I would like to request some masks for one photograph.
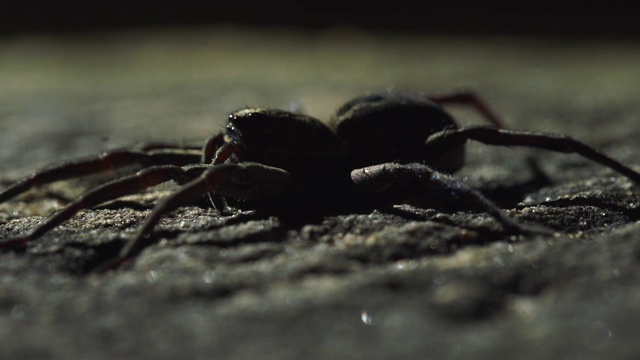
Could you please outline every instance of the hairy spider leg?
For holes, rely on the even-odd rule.
[[[209,164],[213,162],[216,153],[220,147],[224,145],[225,142],[224,137],[224,133],[220,133],[210,137],[206,140],[204,145],[202,148],[202,152],[201,163],[205,164]]]
[[[162,183],[172,180],[180,184],[185,183],[197,177],[211,166],[205,165],[196,165],[181,167],[170,165],[161,165],[147,168],[129,176],[113,180],[85,193],[81,197],[67,205],[49,217],[42,223],[26,236],[17,238],[0,241],[0,248],[26,244],[31,241],[38,238],[48,231],[74,216],[79,211],[128,195],[136,193]]]
[[[172,143],[156,141],[149,142],[145,142],[137,145],[133,147],[133,149],[142,151],[147,152],[157,150],[173,150],[196,151],[200,151],[202,147],[193,145],[184,145]]]
[[[425,147],[437,150],[463,146],[467,140],[475,140],[488,145],[511,146],[519,146],[537,148],[564,153],[575,153],[609,168],[627,177],[636,183],[640,185],[640,173],[597,150],[566,135],[500,129],[486,126],[470,126],[457,129],[443,131],[430,136],[425,143]]]
[[[157,165],[175,165],[180,166],[198,163],[200,158],[200,152],[191,149],[169,148],[162,148],[148,151],[142,150],[117,150],[106,152],[101,155],[63,162],[36,172],[30,176],[22,179],[0,192],[0,203],[12,198],[34,187],[58,181],[117,169],[136,164],[146,167]]]
[[[225,133],[219,133],[208,138],[202,148],[202,153],[201,162],[204,164],[211,164],[218,163],[221,161],[216,160],[218,151],[226,144],[225,137]],[[210,202],[214,208],[221,212],[225,211],[229,208],[225,200],[222,196],[213,193],[209,193],[208,195]],[[227,157],[231,155],[229,154]]]
[[[215,165],[224,163],[227,160],[233,155],[243,154],[242,153],[243,148],[244,150],[244,146],[238,143],[232,141],[224,144],[218,149],[212,162]]]
[[[205,146],[205,148],[211,143],[222,140],[223,142],[217,149],[213,158],[207,162],[216,165],[225,163],[231,156],[242,152],[243,146],[233,141],[228,142],[224,141],[224,137],[221,133],[220,136],[212,137]],[[210,201],[214,208],[223,213],[231,213],[230,209],[224,197],[211,191],[208,195]],[[203,161],[205,158],[203,154]]]
[[[452,176],[433,169],[426,165],[418,163],[401,164],[395,163],[386,163],[353,170],[351,174],[352,180],[358,190],[364,194],[382,191],[391,185],[400,182],[418,181],[425,185],[431,185],[437,189],[444,190],[446,194],[454,198],[466,198],[473,204],[483,209],[501,224],[508,232],[517,234],[530,233],[542,233],[547,234],[551,231],[545,228],[530,226],[519,223],[505,214],[502,210],[478,191],[470,187],[462,181],[456,179]]]
[[[272,180],[273,186],[281,192],[288,191],[291,181],[289,173],[284,170],[255,163],[244,162],[236,164],[221,164],[209,168],[197,177],[166,197],[158,203],[137,233],[120,251],[119,255],[95,270],[99,272],[105,271],[115,268],[133,257],[146,246],[145,242],[153,229],[164,215],[182,206],[188,205],[205,194],[217,191],[220,187],[235,181],[254,184],[269,187]]]
[[[499,128],[504,128],[506,127],[504,123],[494,110],[492,110],[487,103],[475,92],[468,90],[461,90],[459,91],[449,92],[427,97],[432,101],[442,106],[452,104],[470,106],[479,113],[492,124]]]

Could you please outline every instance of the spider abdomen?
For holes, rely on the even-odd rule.
[[[416,162],[425,162],[425,160],[437,160],[440,154],[430,154],[427,158],[422,150],[425,140],[431,135],[446,129],[454,129],[458,127],[452,117],[448,114],[437,104],[422,96],[408,94],[388,93],[380,93],[356,98],[343,105],[331,119],[330,124],[344,143],[347,152],[356,167],[368,166],[390,161],[396,161],[405,163]],[[463,153],[462,149],[451,149],[455,162],[461,165]]]

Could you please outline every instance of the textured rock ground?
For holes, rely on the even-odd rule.
[[[458,176],[488,194],[522,222],[545,225],[557,231],[555,236],[507,236],[490,216],[454,205],[400,202],[362,211],[292,222],[264,213],[246,211],[234,216],[221,216],[214,210],[196,206],[183,208],[164,219],[157,232],[158,243],[147,247],[130,266],[102,275],[85,273],[130,238],[155,202],[173,188],[165,186],[82,213],[24,249],[0,253],[0,358],[243,358],[407,358],[573,359],[630,358],[640,352],[637,340],[640,293],[638,220],[640,216],[640,191],[626,179],[579,157],[527,150],[490,148],[474,144],[469,147],[468,165]],[[391,87],[428,93],[462,87],[473,87],[488,100],[513,128],[567,133],[596,146],[639,171],[640,87],[637,60],[640,50],[636,43],[594,43],[508,38],[443,38],[424,36],[376,36],[348,28],[312,34],[227,28],[211,29],[85,35],[81,37],[19,37],[0,40],[0,179],[4,185],[40,167],[55,162],[148,140],[199,141],[221,128],[227,112],[246,106],[296,107],[324,119],[350,97]],[[24,233],[98,179],[56,183],[0,205],[0,238]],[[463,125],[483,121],[469,111],[452,109]],[[526,165],[529,156],[536,158],[548,182]]]

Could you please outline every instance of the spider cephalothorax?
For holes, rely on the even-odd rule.
[[[478,97],[468,91],[431,97],[393,93],[382,93],[355,98],[342,106],[327,124],[307,115],[274,109],[244,109],[231,114],[225,131],[209,138],[201,149],[157,144],[110,152],[94,157],[64,163],[45,169],[17,182],[0,193],[0,203],[38,185],[138,163],[143,169],[135,174],[113,180],[88,192],[47,219],[26,236],[0,241],[0,247],[23,246],[81,210],[172,180],[182,185],[177,190],[158,203],[140,230],[104,268],[110,268],[134,256],[144,245],[143,239],[150,233],[163,215],[179,207],[188,205],[209,193],[212,204],[221,211],[226,211],[225,198],[246,201],[272,209],[286,208],[304,211],[305,207],[335,207],[380,196],[393,187],[427,187],[440,189],[456,198],[465,198],[491,215],[509,232],[526,232],[532,229],[513,220],[482,195],[449,175],[460,168],[464,161],[464,145],[467,140],[476,140],[486,144],[506,146],[525,146],[561,152],[574,152],[608,167],[640,184],[640,173],[584,144],[563,135],[504,130],[501,122]],[[472,106],[493,125],[460,127],[441,106],[453,103]]]

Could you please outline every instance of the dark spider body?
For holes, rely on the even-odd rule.
[[[324,188],[333,186],[342,193],[349,183],[349,166],[342,142],[331,129],[317,119],[305,115],[270,109],[246,109],[231,114],[226,128],[227,144],[239,144],[233,162],[253,162],[286,170],[296,184],[290,184],[284,199],[280,196],[273,201],[282,204],[287,198],[293,200],[299,197],[306,197],[315,193],[329,194]],[[327,179],[329,173],[331,178]]]
[[[247,201],[263,207],[304,212],[308,209],[328,209],[385,197],[393,187],[412,190],[435,189],[449,196],[452,201],[462,200],[484,210],[499,222],[508,233],[548,232],[544,229],[521,224],[512,219],[477,191],[449,175],[460,168],[464,161],[464,145],[468,139],[491,145],[532,147],[567,153],[574,152],[625,175],[636,183],[640,183],[640,173],[584,144],[563,135],[504,130],[501,122],[477,96],[467,91],[431,97],[392,93],[382,93],[355,98],[341,107],[327,125],[307,115],[272,109],[246,109],[231,113],[225,132],[209,138],[201,149],[158,144],[110,152],[94,157],[68,162],[45,169],[19,181],[0,192],[0,203],[38,185],[135,164],[144,167],[138,173],[111,181],[88,192],[47,219],[26,236],[0,241],[0,248],[26,245],[81,210],[172,180],[182,186],[158,203],[134,238],[127,242],[117,257],[104,265],[102,269],[112,268],[131,258],[148,243],[146,239],[163,216],[179,207],[189,205],[208,193],[214,207],[226,212],[226,198],[237,200],[241,207]],[[441,107],[450,104],[470,105],[494,125],[460,127]]]
[[[350,163],[349,168],[354,169],[388,162],[411,163],[415,162],[425,164],[445,172],[453,173],[463,165],[464,157],[464,148],[460,146],[437,153],[429,153],[429,149],[425,147],[425,140],[430,136],[444,130],[458,129],[458,125],[450,115],[444,111],[442,107],[427,98],[413,94],[374,94],[353,99],[342,106],[328,123],[343,142],[344,148]]]
[[[424,146],[424,140],[436,133],[446,129],[458,129],[457,124],[440,106],[424,97],[411,94],[375,94],[357,98],[343,105],[330,120],[328,125],[310,116],[273,109],[244,109],[231,114],[226,129],[227,143],[239,144],[233,162],[253,162],[286,170],[295,182],[286,190],[286,194],[272,199],[263,199],[274,203],[268,206],[293,206],[303,202],[312,207],[332,207],[333,203],[340,205],[350,201],[360,201],[359,196],[371,196],[370,192],[359,192],[352,182],[351,170],[391,162],[403,164],[418,162],[448,173],[456,172],[463,164],[465,147],[459,146],[434,153]],[[269,195],[264,192],[255,195]],[[389,126],[390,118],[394,123]]]

